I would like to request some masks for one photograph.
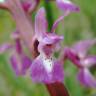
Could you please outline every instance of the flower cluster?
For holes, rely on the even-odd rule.
[[[43,7],[39,9],[35,17],[35,23],[32,22],[31,19],[30,13],[32,13],[34,9],[36,9],[39,2],[39,0],[6,0],[6,2],[0,4],[0,7],[3,8],[7,9],[10,12],[14,19],[16,23],[16,31],[12,33],[12,37],[14,40],[14,44],[7,43],[1,46],[0,47],[0,54],[6,51],[6,50],[13,49],[12,55],[10,57],[10,62],[14,71],[16,74],[17,75],[22,75],[26,74],[27,69],[30,69],[30,77],[31,75],[33,81],[36,82],[42,83],[46,83],[63,82],[64,78],[64,75],[63,64],[66,59],[68,59],[73,62],[74,65],[79,69],[78,78],[83,85],[90,87],[96,87],[96,81],[94,77],[91,74],[89,68],[95,65],[96,65],[96,56],[91,55],[87,55],[88,50],[94,45],[96,44],[96,39],[90,40],[86,40],[77,42],[76,44],[71,47],[65,46],[59,59],[56,59],[54,55],[54,52],[57,51],[60,46],[60,42],[64,39],[63,36],[60,36],[55,33],[55,30],[64,17],[69,15],[70,13],[75,12],[79,12],[80,8],[71,2],[72,1],[66,0],[56,0],[56,3],[58,7],[64,14],[57,19],[54,23],[52,27],[51,32],[47,32],[47,23],[45,10]],[[30,59],[25,53],[23,49],[23,44],[26,44],[26,47],[28,47],[33,56],[34,57]],[[23,43],[20,41],[24,41],[24,43]]]

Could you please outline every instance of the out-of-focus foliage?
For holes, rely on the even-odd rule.
[[[70,14],[69,16],[65,18],[65,20],[61,23],[60,24],[56,31],[59,34],[63,34],[65,38],[64,39],[63,45],[67,44],[70,45],[77,41],[78,40],[92,38],[96,38],[96,0],[72,0],[81,7],[79,8],[81,9],[79,14],[75,13]],[[10,64],[8,61],[8,55],[10,52],[9,50],[8,54],[6,53],[2,55],[0,55],[0,96],[48,96],[48,93],[44,85],[42,84],[34,84],[29,77],[30,76],[22,77],[16,77],[13,72],[11,68]],[[64,82],[71,95],[72,96],[96,96],[96,89],[92,89],[86,88],[79,83],[76,79],[77,68],[72,65],[71,62],[67,61],[66,61],[64,65],[65,73],[65,80]],[[0,44],[7,41],[11,41],[10,37],[10,33],[15,30],[15,26],[14,22],[8,12],[1,10],[0,11]],[[50,18],[48,19],[50,24],[49,27],[50,27],[53,22],[52,21],[52,20],[55,21],[62,13],[57,8],[54,2],[48,3],[48,2],[46,3],[51,5],[50,6],[51,12],[48,12],[49,16],[52,16],[51,21]],[[95,47],[92,51],[95,55],[96,54]],[[45,4],[44,2],[39,5],[41,6]],[[40,0],[42,1],[44,0]],[[46,8],[46,5],[45,6]]]

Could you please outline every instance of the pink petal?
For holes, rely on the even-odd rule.
[[[64,71],[63,66],[59,61],[55,61],[54,63],[55,65],[54,66],[53,75],[54,81],[63,82],[64,80]]]
[[[22,46],[21,42],[20,33],[19,31],[16,31],[11,34],[11,38],[15,41],[15,48],[17,53],[20,54],[22,53]]]
[[[45,9],[44,8],[40,8],[37,13],[35,19],[35,33],[38,39],[39,39],[40,37],[41,39],[45,32],[46,34],[47,31],[47,23],[45,15],[47,15],[45,13]]]
[[[67,13],[66,11],[64,15],[59,17],[54,23],[52,27],[51,32],[55,32],[55,30],[60,22],[64,19],[64,17],[68,16],[70,12],[68,10]]]
[[[69,0],[56,0],[57,5],[60,9],[64,11],[77,12],[80,10],[79,7],[74,4]]]
[[[21,58],[22,68],[22,73],[26,73],[27,69],[28,70],[32,63],[32,61],[29,57],[24,54],[23,53]]]
[[[17,76],[20,75],[19,68],[18,67],[18,63],[19,61],[17,59],[15,55],[12,55],[10,58],[10,62],[13,70]]]
[[[73,50],[70,49],[72,48],[65,47],[63,51],[63,53],[61,50],[60,60],[63,64],[64,62],[64,60],[68,59],[75,65],[79,68],[81,68],[82,67],[80,61],[80,59],[77,55]]]
[[[53,44],[58,43],[65,38],[62,36],[57,35],[53,33],[50,33],[46,34],[46,36],[42,39],[42,43],[47,44]]]
[[[89,87],[96,88],[96,80],[92,75],[87,68],[84,68],[80,70],[78,74],[78,78],[81,83],[87,87]]]
[[[77,54],[79,54],[77,55],[81,57],[81,58],[86,56],[86,55],[88,51],[92,46],[96,44],[96,39],[92,40],[84,40],[80,41],[73,45],[72,50]]]
[[[88,67],[89,68],[96,65],[96,56],[92,55],[94,56],[88,56],[82,60],[81,61],[81,62],[84,67]]]
[[[30,58],[27,56],[23,54],[20,55],[20,56],[15,53],[10,57],[10,62],[13,70],[16,75],[17,76],[21,75],[25,75],[27,70],[30,66],[32,62]]]

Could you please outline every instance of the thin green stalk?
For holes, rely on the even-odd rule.
[[[54,21],[53,18],[52,8],[50,4],[50,2],[48,2],[45,0],[44,0],[43,4],[44,2],[44,6],[46,11],[48,23],[48,30],[50,31]]]

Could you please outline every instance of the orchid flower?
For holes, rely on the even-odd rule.
[[[89,55],[87,54],[89,49],[94,45],[96,45],[96,39],[92,40],[90,40],[80,41],[73,45],[72,48],[66,47],[64,50],[64,55],[65,55],[63,59],[65,58],[66,59],[67,58],[73,62],[73,64],[74,64],[79,68],[79,72],[77,78],[78,76],[79,81],[84,85],[88,87],[95,87],[96,89],[96,81],[95,77],[91,74],[90,69],[92,66],[96,66],[96,56],[94,55]]]
[[[63,36],[59,36],[54,33],[47,33],[47,22],[45,16],[45,12],[44,8],[40,8],[38,12],[37,13],[35,20],[35,37],[38,41],[39,42],[38,46],[38,50],[39,54],[36,58],[32,63],[31,67],[30,71],[31,69],[31,74],[32,80],[36,82],[49,83],[53,83],[57,81],[58,81],[62,82],[64,78],[63,68],[59,61],[54,59],[52,55],[53,55],[54,52],[58,46],[58,45],[63,38]]]
[[[1,54],[9,50],[10,52],[11,50],[10,54],[11,54],[9,58],[10,58],[10,62],[13,70],[14,72],[17,76],[21,75],[25,75],[27,70],[30,66],[32,62],[32,60],[26,55],[25,54],[23,49],[22,46],[19,33],[18,31],[17,31],[13,33],[11,37],[14,39],[15,43],[16,44],[6,43],[1,46],[0,47],[0,54]]]
[[[31,67],[30,71],[31,69],[31,76],[33,81],[37,82],[50,83],[59,82],[63,82],[64,76],[63,67],[60,61],[59,60],[55,60],[54,56],[53,58],[54,53],[58,47],[58,46],[60,43],[60,41],[64,38],[61,36],[59,36],[54,33],[56,32],[54,32],[57,26],[62,19],[61,18],[60,16],[55,22],[52,27],[52,29],[50,33],[47,32],[47,22],[45,14],[45,12],[44,8],[41,8],[37,13],[36,17],[35,18],[35,35],[33,41],[38,41],[38,45],[37,49],[39,54],[36,58],[32,63]],[[72,11],[71,9],[70,12]],[[66,15],[67,17],[67,12]]]

